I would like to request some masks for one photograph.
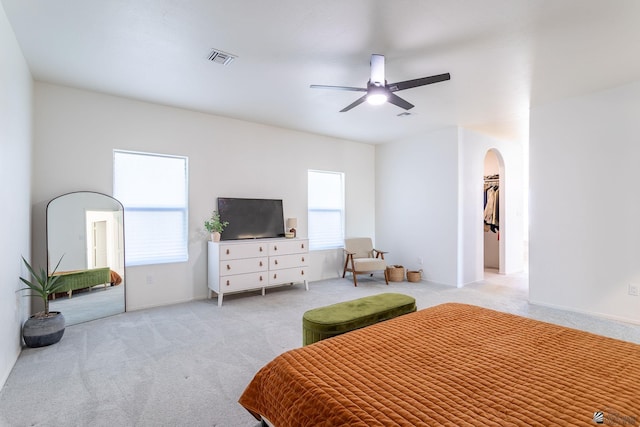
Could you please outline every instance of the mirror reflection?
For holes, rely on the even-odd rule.
[[[47,235],[48,269],[50,275],[60,260],[56,273],[64,283],[60,291],[50,300],[50,310],[62,312],[65,317],[67,326],[120,313],[125,312],[125,285],[123,205],[112,197],[97,192],[75,192],[60,196],[50,201],[47,207]]]

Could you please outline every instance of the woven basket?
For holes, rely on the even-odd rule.
[[[422,271],[420,270],[418,271],[407,271],[407,280],[410,282],[417,282],[421,281],[421,277]]]
[[[388,280],[394,282],[400,282],[404,280],[404,278],[405,270],[403,266],[399,265],[394,265],[392,266],[388,266],[387,269]]]

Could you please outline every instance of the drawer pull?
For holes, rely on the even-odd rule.
[[[263,281],[263,277],[261,276],[259,276],[259,281]]]
[[[227,287],[228,286],[230,285],[230,281],[228,279],[226,282]]]
[[[226,254],[229,255],[230,254],[230,250],[228,249],[226,249]]]
[[[274,251],[277,251],[278,250],[276,245],[275,247],[274,245]]]
[[[301,249],[304,249],[305,247],[303,242],[301,245]]]
[[[230,265],[227,264],[227,270],[230,270],[231,269]]]
[[[263,262],[261,260],[259,263],[260,268],[261,267],[263,266]]]
[[[277,274],[274,273],[274,274],[273,278],[276,279],[277,278]]]
[[[304,262],[305,260],[305,258],[303,257],[301,257],[301,261]]]
[[[263,249],[261,245],[259,248],[259,252],[263,252]]]
[[[301,270],[301,275],[304,275],[304,270]]]
[[[274,260],[274,264],[277,265],[278,265],[278,260],[276,260],[278,259]]]

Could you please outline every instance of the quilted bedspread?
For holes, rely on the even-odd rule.
[[[262,416],[276,427],[297,426],[515,426],[592,425],[601,420],[606,425],[640,425],[640,345],[634,344],[513,315],[464,304],[449,303],[422,310],[281,354],[259,371],[238,401],[256,417]]]

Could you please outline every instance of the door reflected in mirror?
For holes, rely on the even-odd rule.
[[[75,192],[60,196],[50,201],[47,207],[47,235],[48,269],[50,275],[59,261],[61,263],[55,273],[63,284],[61,289],[50,301],[50,310],[63,312],[68,326],[125,312],[125,294],[124,237],[123,205],[112,197],[97,192]]]

